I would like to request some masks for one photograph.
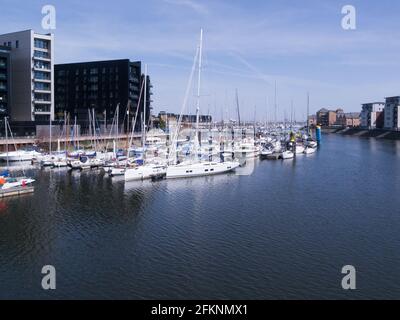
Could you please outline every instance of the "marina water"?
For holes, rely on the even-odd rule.
[[[91,298],[110,299],[265,299],[321,298],[325,299],[400,298],[400,143],[335,135],[325,135],[319,151],[311,156],[301,155],[294,160],[280,161],[256,161],[253,175],[243,176],[233,174],[186,179],[124,183],[93,172],[70,173],[66,170],[28,170],[37,179],[34,195],[0,200],[0,298],[53,299]],[[357,271],[357,291],[344,291],[341,286],[343,265],[354,265]],[[43,265],[54,265],[57,271],[57,290],[44,291],[41,287]]]

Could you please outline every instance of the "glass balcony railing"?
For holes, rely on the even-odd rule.
[[[34,78],[40,80],[49,80],[49,81],[51,80],[50,75],[45,73],[39,72],[35,72],[34,74]]]
[[[35,58],[50,59],[50,56],[48,52],[44,52],[35,50],[34,52],[34,56]]]
[[[42,106],[38,105],[40,106],[35,106],[34,108],[34,112],[49,112],[51,111],[49,106]]]
[[[49,85],[41,84],[43,83],[35,83],[34,88],[35,90],[50,91],[51,91],[51,89]]]
[[[40,63],[35,63],[34,66],[35,69],[49,70],[50,72],[51,68],[50,64]]]
[[[49,41],[39,39],[35,39],[34,42],[34,47],[41,49],[49,49]]]

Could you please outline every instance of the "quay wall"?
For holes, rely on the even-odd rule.
[[[364,138],[374,138],[379,139],[396,140],[400,140],[400,131],[396,131],[381,129],[374,129],[368,130],[370,129],[356,128],[345,128],[329,127],[325,127],[327,128],[322,128],[322,132],[326,134],[339,134],[347,136],[352,136]]]

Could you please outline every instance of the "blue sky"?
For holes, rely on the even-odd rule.
[[[79,1],[75,0],[61,1],[27,1],[1,0],[2,10],[1,14],[0,33],[4,33],[31,28],[38,32],[48,32],[41,29],[42,5],[53,4],[57,9],[56,50],[56,63],[125,58],[147,62],[154,87],[154,112],[162,110],[177,112],[181,109],[183,98],[198,40],[200,27],[204,29],[204,61],[202,99],[202,113],[210,113],[217,118],[235,118],[235,88],[239,90],[242,118],[253,119],[255,110],[259,120],[273,117],[274,84],[276,80],[278,91],[278,117],[282,119],[285,112],[289,118],[292,99],[297,119],[304,119],[306,114],[306,97],[309,90],[311,98],[310,109],[313,113],[321,107],[342,107],[348,111],[359,111],[361,103],[382,100],[387,96],[400,95],[400,40],[400,20],[398,16],[400,5],[397,1],[278,0],[274,1],[260,0],[215,0],[211,1],[189,0],[151,0]],[[342,6],[352,4],[357,10],[357,30],[346,31],[341,28]],[[194,112],[194,98],[191,97],[187,112]]]

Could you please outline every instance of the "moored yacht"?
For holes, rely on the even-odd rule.
[[[180,178],[211,175],[226,173],[235,170],[239,165],[239,161],[230,161],[220,162],[204,161],[206,162],[187,163],[183,163],[175,165],[168,166],[166,171],[166,175],[167,179],[176,178]]]

